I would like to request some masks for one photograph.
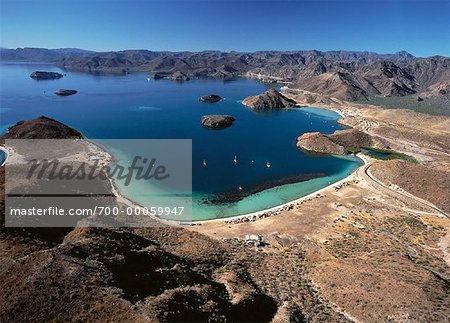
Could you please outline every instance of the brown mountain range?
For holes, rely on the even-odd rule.
[[[159,52],[144,50],[129,50],[114,52],[95,52],[72,49],[62,50],[54,50],[34,48],[21,48],[17,49],[0,49],[0,60],[44,61],[52,63],[68,71],[81,71],[95,73],[126,73],[135,71],[162,72],[168,73],[181,72],[190,77],[213,77],[226,79],[238,76],[244,76],[274,82],[290,82],[292,87],[327,95],[341,99],[352,100],[377,96],[403,96],[422,92],[437,83],[450,81],[450,57],[436,56],[425,58],[417,58],[404,51],[393,54],[379,54],[371,52],[337,51],[322,52],[314,50],[281,52],[275,51],[262,51],[249,53],[237,52],[204,51],[200,52]],[[429,95],[434,95],[434,91],[429,91]]]

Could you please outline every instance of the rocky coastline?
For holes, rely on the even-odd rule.
[[[296,106],[296,102],[293,100],[285,96],[275,89],[271,88],[263,93],[258,95],[246,97],[242,102],[242,104],[254,110],[262,110],[281,109]]]
[[[359,150],[363,147],[370,147],[384,149],[388,148],[388,145],[381,139],[373,137],[368,134],[352,128],[351,129],[339,130],[336,131],[332,134],[323,134],[319,132],[305,133],[301,135],[297,138],[297,148],[311,152],[327,154],[347,155],[348,154]]]

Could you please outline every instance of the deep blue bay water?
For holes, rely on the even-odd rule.
[[[319,156],[303,153],[295,147],[296,138],[302,133],[316,131],[330,133],[342,128],[336,121],[339,115],[329,111],[311,108],[297,108],[264,113],[257,113],[243,106],[240,101],[247,96],[263,92],[268,86],[251,80],[239,79],[224,82],[212,79],[195,79],[181,83],[168,80],[147,80],[148,74],[140,73],[119,76],[64,72],[50,65],[10,63],[3,62],[1,66],[1,77],[0,132],[20,120],[34,118],[40,115],[48,116],[73,127],[91,139],[192,139],[193,204],[194,220],[209,219],[238,215],[270,208],[305,195],[345,177],[358,166],[359,160],[349,157]],[[205,129],[200,123],[200,118],[206,114],[231,114],[237,121],[229,128],[220,131]],[[243,191],[259,191],[238,201],[217,203],[211,203],[211,199],[226,193],[238,192],[240,186]],[[67,75],[60,80],[36,81],[28,76],[35,70],[56,71]],[[119,186],[125,196],[145,205],[144,194]],[[226,99],[214,104],[200,103],[198,97],[212,93],[218,94]],[[75,89],[80,92],[70,97],[58,97],[52,93],[59,88]],[[291,183],[294,179],[303,177],[316,177],[306,181]],[[203,160],[207,160],[207,166],[203,166]],[[233,161],[235,154],[239,162]],[[269,161],[271,168],[265,167]]]

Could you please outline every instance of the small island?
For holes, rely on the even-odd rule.
[[[169,79],[179,81],[187,81],[191,79],[184,73],[180,71],[176,71],[172,73],[170,72],[160,72],[154,73],[153,77],[155,80],[162,79]]]
[[[60,89],[56,91],[55,94],[59,96],[68,96],[76,94],[79,91],[68,89]]]
[[[218,95],[214,94],[210,94],[210,95],[203,96],[199,98],[199,101],[202,102],[211,103],[215,103],[221,101],[222,99],[223,98]]]
[[[259,95],[251,96],[245,98],[242,102],[245,106],[249,107],[255,110],[262,110],[279,109],[291,107],[296,106],[296,102],[292,99],[288,98],[273,88],[272,88]]]
[[[211,129],[218,130],[230,127],[235,120],[235,118],[229,115],[206,115],[201,118],[201,124],[205,127]]]
[[[55,72],[38,71],[34,71],[30,76],[32,78],[36,80],[49,80],[62,78],[63,76],[62,74]]]

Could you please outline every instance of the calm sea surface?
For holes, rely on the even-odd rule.
[[[91,139],[150,139],[169,138],[192,139],[193,203],[195,220],[231,216],[261,210],[287,202],[321,188],[346,176],[358,166],[358,159],[316,156],[300,152],[295,146],[296,137],[305,132],[317,131],[330,133],[342,127],[336,122],[338,115],[329,111],[311,108],[299,108],[267,113],[256,113],[239,103],[247,96],[257,94],[267,89],[267,85],[244,79],[223,82],[211,79],[196,79],[181,83],[168,80],[147,80],[148,75],[144,73],[116,76],[105,75],[99,76],[82,73],[68,73],[63,79],[47,81],[35,81],[28,76],[35,70],[64,72],[50,65],[23,63],[1,63],[1,77],[0,132],[20,120],[34,118],[41,115],[49,116],[75,128]],[[220,131],[208,130],[201,126],[200,119],[204,114],[231,114],[237,121],[229,128]],[[239,189],[257,191],[265,186],[269,188],[234,202],[214,204],[204,202],[225,192],[235,192]],[[214,104],[200,103],[198,97],[212,93],[221,95],[225,100]],[[142,194],[125,187],[120,187],[125,195],[138,202],[145,204]],[[67,97],[58,97],[52,93],[59,88],[76,89],[80,93]],[[271,187],[288,179],[298,178],[301,175],[317,177],[306,181]],[[207,166],[203,166],[203,160],[207,161]],[[236,155],[239,162],[233,162]]]

